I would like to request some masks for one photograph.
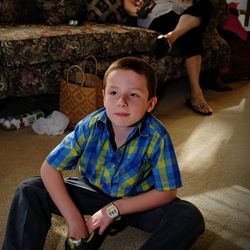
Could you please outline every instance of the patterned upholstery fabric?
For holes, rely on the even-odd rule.
[[[0,23],[18,23],[23,24],[34,23],[54,25],[67,23],[71,19],[77,19],[81,21],[85,18],[86,12],[86,5],[84,0],[62,0],[58,1],[52,0],[2,0],[0,3]]]
[[[18,0],[4,0],[0,1],[0,23],[11,23],[16,22],[19,20],[20,6],[18,6],[17,1]]]
[[[128,22],[129,18],[125,11],[123,7],[123,1],[121,0],[87,0],[87,8],[88,6],[86,20],[89,21],[99,22],[104,23],[117,23],[124,24]]]
[[[99,74],[102,76],[109,64],[118,57],[133,54],[139,55],[144,53],[148,54],[150,50],[148,44],[153,42],[157,34],[156,32],[139,28],[113,24],[111,25],[87,23],[80,26],[54,26],[36,25],[0,26],[0,35],[1,39],[0,56],[1,60],[0,73],[0,97],[8,91],[8,95],[16,95],[20,96],[47,93],[58,93],[59,84],[63,70],[70,65],[80,63],[87,56],[91,54],[95,55],[100,63]]]
[[[212,17],[208,25],[204,34],[203,41],[203,50],[207,52],[206,53],[207,55],[203,57],[203,66],[204,64],[206,69],[214,68],[223,66],[228,65],[228,64],[230,60],[231,50],[227,43],[219,34],[217,29],[218,25],[222,22],[220,21],[227,16],[228,9],[227,2],[224,0],[210,0],[213,4],[213,12]],[[219,50],[222,48],[223,52]],[[210,59],[213,58],[213,60]]]
[[[250,79],[250,39],[246,40],[247,41],[240,39],[233,39],[231,40],[227,40],[227,41],[231,48],[231,58],[229,66],[229,73],[224,76],[224,80],[227,81],[234,81],[246,79]]]
[[[98,71],[98,75],[102,78],[105,71],[112,61],[120,57],[129,55],[141,57],[148,61],[155,68],[157,77],[160,84],[162,84],[186,75],[183,58],[180,55],[178,48],[174,47],[172,51],[164,58],[158,59],[152,54],[152,45],[158,34],[157,32],[127,25],[104,23],[86,22],[79,26],[59,25],[54,26],[38,25],[14,25],[4,24],[0,25],[0,98],[4,98],[8,96],[33,96],[41,94],[58,94],[60,83],[64,69],[74,64],[81,65],[85,57],[92,54],[97,58],[99,66]],[[230,48],[226,42],[220,37],[214,26],[210,25],[204,36],[204,52],[202,69],[206,69],[217,68],[222,65],[228,65],[230,58]],[[88,69],[92,70],[93,66],[89,61]],[[223,0],[212,0],[215,1],[225,1]]]
[[[68,23],[71,19],[80,21],[79,22],[79,23],[83,21],[85,17],[86,13],[86,7],[85,0],[62,0],[58,1],[52,0],[37,0],[39,8],[43,14],[43,19],[45,24],[53,25],[62,24]],[[35,0],[30,0],[33,1]]]

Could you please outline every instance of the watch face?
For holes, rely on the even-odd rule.
[[[113,219],[114,220],[119,220],[121,217],[119,213],[119,211],[115,205],[111,203],[112,204],[108,205],[106,210],[109,217]]]
[[[115,217],[119,216],[119,213],[117,208],[113,204],[107,207],[107,212],[109,216],[110,217],[114,219]]]

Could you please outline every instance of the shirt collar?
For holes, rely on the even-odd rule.
[[[138,131],[140,135],[146,137],[150,135],[149,128],[149,121],[151,114],[147,112],[141,120],[141,121],[138,122],[134,129],[131,133],[131,137],[132,136]],[[108,127],[109,125],[110,127],[110,121],[107,115],[105,108],[103,108],[103,111],[102,111],[97,119],[97,123],[100,124],[102,124]]]

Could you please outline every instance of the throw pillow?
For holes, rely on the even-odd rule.
[[[39,23],[41,20],[40,11],[38,10],[36,1],[32,0],[2,0],[4,1],[0,1],[0,22],[7,23],[21,23],[19,24]]]
[[[85,0],[57,0],[59,1],[51,0],[4,0],[0,2],[0,22],[7,23],[18,23],[29,24],[34,23],[54,25],[61,24],[66,24],[71,20],[78,20],[78,23],[80,23],[84,20],[86,13],[86,7]]]
[[[80,23],[84,20],[86,8],[84,7],[86,6],[84,0],[62,0],[58,1],[52,0],[37,0],[38,4],[38,8],[40,9],[43,16],[43,19],[45,23],[51,25],[67,23],[71,20],[76,20]]]
[[[18,21],[19,19],[20,8],[17,0],[2,0],[4,1],[0,1],[0,22],[5,23],[14,23]]]
[[[43,16],[43,19],[46,24],[53,25],[67,23],[71,20],[77,20],[80,24],[84,19],[86,7],[85,9],[85,1],[83,0],[62,0],[58,1],[52,0],[37,0],[39,9],[40,9]]]
[[[117,23],[124,24],[128,22],[129,17],[126,13],[123,7],[123,1],[121,0],[86,0],[87,6],[87,21],[91,21],[105,23]]]

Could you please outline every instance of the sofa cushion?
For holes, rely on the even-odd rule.
[[[109,65],[116,59],[126,55],[139,55],[148,54],[151,49],[149,45],[157,37],[158,33],[154,31],[147,30],[140,28],[116,24],[98,24],[92,22],[77,26],[61,25],[57,26],[39,25],[0,25],[0,97],[11,96],[19,96],[58,93],[61,74],[69,65],[81,63],[85,57],[91,54],[95,55],[98,60],[98,73],[101,77]]]
[[[123,1],[121,0],[87,0],[87,15],[86,19],[87,21],[91,21],[103,23],[114,23],[123,24],[127,23],[130,19],[130,18],[126,13],[123,7]]]
[[[92,54],[98,59],[98,74],[101,78],[111,62],[120,57],[130,55],[144,58],[154,67],[159,83],[164,83],[180,77],[186,76],[184,61],[177,46],[174,46],[172,50],[167,56],[160,59],[152,55],[152,48],[151,44],[159,34],[157,32],[135,27],[118,24],[104,23],[97,24],[93,21],[84,23],[78,26],[60,25],[49,26],[45,25],[8,25],[4,24],[0,25],[0,98],[11,96],[30,96],[44,94],[58,94],[60,83],[64,69],[73,64],[81,65],[85,57]],[[218,34],[216,27],[220,20],[225,15],[224,11],[217,15],[217,10],[224,10],[227,5],[225,0],[212,0],[214,5],[213,19],[210,23],[205,33],[203,42],[204,52],[202,63],[202,70],[228,65],[230,57],[230,47]],[[14,4],[32,0],[0,0],[0,20],[15,20],[21,5]],[[119,0],[103,0],[102,3],[110,1],[109,9],[105,9],[110,12],[114,6],[122,8],[121,2],[116,2]],[[83,0],[90,8],[94,3],[101,5],[101,0]],[[114,17],[120,19],[116,22],[123,22],[122,14]],[[66,1],[71,2],[70,0],[59,0],[58,6]],[[45,3],[46,0],[34,0],[31,2],[36,2]],[[90,69],[94,68],[90,63],[86,68]],[[46,4],[44,10],[51,11]],[[60,8],[56,8],[56,11],[61,13]],[[108,15],[105,16],[99,15],[105,19]],[[116,19],[107,19],[111,22]],[[97,22],[102,22],[100,18]],[[47,0],[48,3],[53,0]]]

